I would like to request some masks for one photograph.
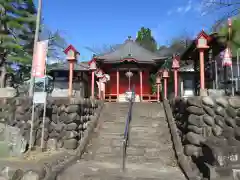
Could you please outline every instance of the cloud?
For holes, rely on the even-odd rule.
[[[188,0],[187,4],[180,6],[173,10],[169,10],[167,13],[167,15],[170,15],[174,13],[184,14],[192,10],[193,8],[192,0]]]
[[[177,10],[178,13],[180,13],[184,10],[183,9],[182,7],[178,7]]]

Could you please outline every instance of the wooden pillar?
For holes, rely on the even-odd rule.
[[[117,77],[116,75],[117,79],[117,100],[119,100],[119,70],[118,68],[116,74],[117,72]]]
[[[200,50],[200,89],[203,89],[201,90],[205,89],[205,76],[204,61],[204,49],[200,49],[199,52]]]
[[[174,69],[173,72],[174,70],[174,89],[175,97],[179,96],[178,95],[178,69]]]
[[[92,78],[91,76],[91,95],[93,99],[94,97],[94,88],[95,82],[94,84],[95,79],[95,75],[93,70],[91,73]]]
[[[72,89],[73,85],[72,86],[73,82],[73,72],[75,60],[69,60],[69,85],[68,94],[70,98],[72,95],[72,91],[73,87]]]
[[[139,75],[140,73],[140,101],[142,101],[143,92],[142,81],[143,83],[142,78],[143,78],[142,75],[142,71],[141,69]]]

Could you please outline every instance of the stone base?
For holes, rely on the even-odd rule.
[[[13,88],[9,87],[7,88],[0,88],[0,98],[11,98],[17,96],[17,90]]]
[[[119,102],[129,102],[126,96],[126,94],[119,94],[118,101]],[[135,102],[140,102],[140,96],[139,95],[135,95]]]
[[[200,96],[208,96],[208,94],[207,89],[200,89]]]

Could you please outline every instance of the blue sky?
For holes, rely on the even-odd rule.
[[[145,1],[133,0],[123,0],[119,1],[103,0],[43,0],[43,12],[44,22],[51,30],[60,30],[60,31],[66,39],[69,44],[73,44],[79,51],[81,54],[81,60],[89,60],[93,53],[86,49],[85,47],[101,48],[103,45],[107,45],[123,43],[124,41],[129,35],[135,38],[138,30],[142,26],[150,28],[159,45],[169,44],[171,40],[179,36],[184,35],[194,36],[202,29],[208,29],[217,17],[216,14],[207,15],[203,15],[203,10],[199,1],[201,0],[176,0],[172,1],[168,0],[149,0]]]

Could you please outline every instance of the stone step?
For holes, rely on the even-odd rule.
[[[123,138],[123,136],[124,132],[102,132],[104,131],[100,132],[99,137],[99,138],[108,139],[112,139]]]
[[[145,165],[139,164],[126,164],[126,169],[123,173],[121,170],[121,164],[113,163],[105,161],[106,162],[94,161],[83,161],[79,160],[81,161],[77,163],[70,168],[68,168],[65,172],[58,177],[58,180],[66,180],[91,179],[104,179],[108,180],[116,179],[120,180],[121,179],[130,180],[134,179],[141,180],[145,179],[146,180],[154,180],[158,179],[163,180],[183,180],[184,178],[183,176],[179,175],[179,170],[176,168],[155,167],[150,164]]]

